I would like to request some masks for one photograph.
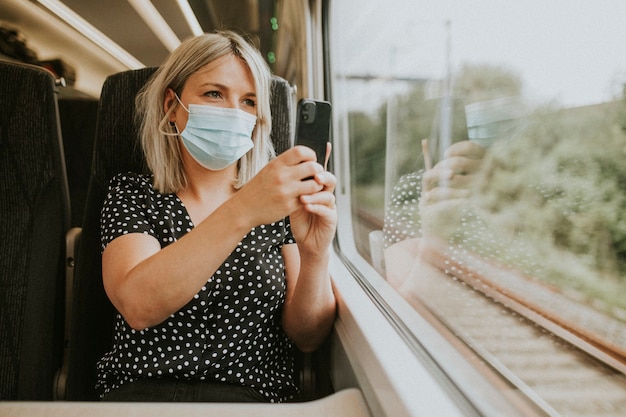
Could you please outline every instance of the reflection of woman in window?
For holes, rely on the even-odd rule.
[[[494,144],[480,164],[466,166],[481,167],[470,176],[470,169],[444,169],[444,164],[459,166],[462,159],[453,157],[423,174],[412,174],[396,185],[386,216],[385,229],[387,278],[396,287],[404,284],[403,292],[416,292],[407,287],[420,276],[419,251],[419,238],[435,235],[443,238],[444,250],[458,249],[512,268],[530,278],[601,300],[601,304],[622,308],[626,307],[626,286],[623,279],[626,269],[626,192],[626,170],[623,163],[626,135],[621,127],[620,113],[622,104],[617,102],[578,109],[543,109],[526,118],[523,131],[513,139]],[[434,175],[442,175],[448,182],[435,180]]]
[[[408,275],[419,250],[419,238],[429,235],[435,235],[444,239],[452,234],[459,226],[461,210],[470,194],[470,189],[474,176],[479,169],[486,149],[470,141],[465,140],[452,145],[444,152],[444,158],[431,169],[420,171],[403,176],[394,188],[390,203],[386,210],[384,227],[383,231],[385,244],[385,258],[394,260],[386,262],[387,278],[394,287],[401,285]]]
[[[507,68],[485,64],[467,65],[461,67],[454,80],[452,97],[437,102],[437,108],[434,113],[428,111],[430,103],[426,100],[416,113],[423,117],[414,121],[418,124],[407,124],[412,130],[409,136],[420,135],[419,127],[432,123],[430,137],[437,138],[442,134],[444,120],[443,113],[447,112],[451,141],[461,141],[444,150],[443,140],[436,140],[429,145],[433,154],[443,153],[441,162],[426,172],[422,170],[402,176],[394,188],[385,213],[384,242],[387,252],[386,259],[395,250],[400,250],[407,255],[415,255],[415,241],[396,245],[401,241],[422,236],[424,232],[435,231],[442,237],[449,236],[455,232],[459,222],[460,210],[469,194],[470,186],[485,153],[485,147],[489,147],[493,142],[513,135],[511,128],[516,126],[515,119],[522,117],[524,110],[521,97],[522,82],[517,73]],[[390,281],[394,281],[392,269],[405,264],[394,258],[391,265],[387,265],[387,274]],[[404,105],[415,107],[416,99],[419,104],[420,90]],[[406,271],[400,271],[401,277],[406,277]],[[424,115],[429,115],[432,119],[424,119]]]

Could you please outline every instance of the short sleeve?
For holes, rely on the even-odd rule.
[[[290,218],[286,217],[284,221],[285,223],[285,237],[283,243],[284,244],[291,244],[296,243],[295,237],[294,237],[291,229]]]
[[[101,214],[101,248],[103,252],[109,243],[119,236],[131,233],[143,233],[156,237],[156,233],[150,220],[151,204],[151,185],[146,177],[129,173],[116,175],[110,182],[108,192],[104,202]]]

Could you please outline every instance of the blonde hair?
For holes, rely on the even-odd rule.
[[[256,48],[246,41],[242,36],[231,31],[212,32],[187,39],[169,56],[139,93],[136,98],[136,116],[138,120],[141,143],[148,167],[154,176],[154,186],[160,193],[171,193],[179,191],[188,184],[183,167],[177,129],[169,125],[168,118],[175,106],[171,106],[167,113],[163,110],[167,90],[171,88],[176,93],[180,95],[189,76],[202,67],[213,61],[229,54],[239,57],[247,64],[254,80],[257,99],[257,123],[252,134],[254,147],[238,161],[238,173],[234,186],[238,189],[248,181],[276,155],[270,137],[271,126],[270,105],[271,74],[269,68]]]

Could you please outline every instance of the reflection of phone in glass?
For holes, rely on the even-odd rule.
[[[311,148],[316,152],[317,158],[317,162],[324,166],[327,144],[329,140],[331,115],[331,106],[329,102],[309,99],[301,99],[298,103],[297,110],[296,131],[295,144],[307,146]]]
[[[435,106],[434,113],[434,118],[429,143],[430,160],[433,166],[442,160],[444,153],[448,147],[457,142],[468,139],[468,132],[463,99],[454,97],[444,97],[431,103]]]

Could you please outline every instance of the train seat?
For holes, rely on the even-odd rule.
[[[61,364],[63,329],[63,267],[65,252],[65,236],[70,224],[69,196],[62,148],[55,80],[49,71],[30,65],[5,62],[0,62],[0,233],[0,335],[0,400],[49,400],[53,398],[52,386],[55,372]]]
[[[133,122],[134,97],[156,68],[145,68],[112,75],[105,81],[99,103],[92,163],[83,221],[78,239],[80,244],[67,243],[76,251],[74,272],[67,281],[70,303],[66,323],[67,333],[63,366],[57,382],[56,391],[58,399],[77,400],[95,400],[95,365],[98,359],[110,346],[114,314],[113,308],[105,294],[101,277],[99,214],[106,194],[109,179],[117,173],[127,171],[145,172],[142,155],[136,141],[137,131]]]

